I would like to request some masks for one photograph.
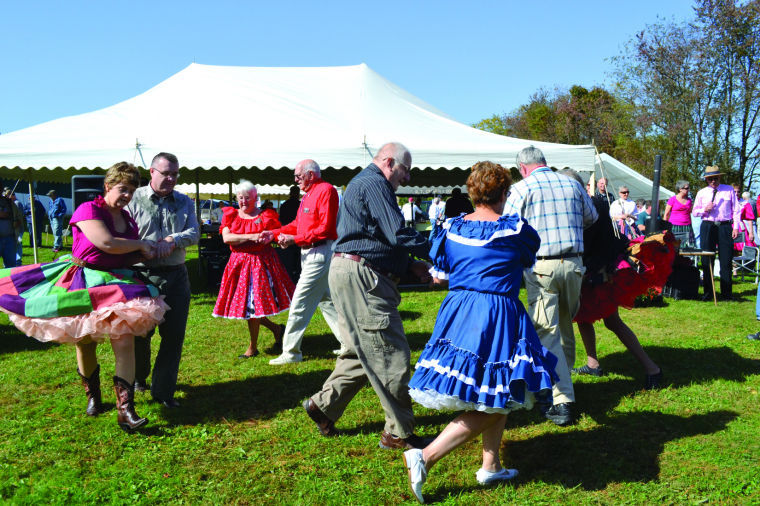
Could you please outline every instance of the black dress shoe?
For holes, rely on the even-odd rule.
[[[135,392],[147,392],[150,390],[148,385],[144,382],[143,381],[135,380],[134,387]]]
[[[702,296],[701,301],[704,302],[709,302],[714,300],[712,294],[706,294]]]
[[[747,335],[747,339],[752,340],[760,340],[760,332],[756,333]]]
[[[659,372],[653,375],[647,375],[645,379],[645,383],[644,390],[653,390],[660,389],[663,378],[663,373],[661,367]]]
[[[572,411],[572,407],[573,403],[563,403],[551,406],[545,415],[546,418],[559,426],[568,426],[573,424],[575,420]]]
[[[154,398],[155,401],[161,404],[166,408],[168,409],[172,409],[179,408],[180,404],[177,400],[173,398],[165,400]]]

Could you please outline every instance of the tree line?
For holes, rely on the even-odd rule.
[[[696,0],[693,19],[681,22],[662,21],[649,25],[630,39],[620,54],[610,59],[612,84],[608,87],[596,86],[589,90],[581,86],[573,86],[568,89],[539,89],[530,99],[529,103],[508,114],[492,116],[472,126],[502,135],[542,141],[572,144],[594,144],[600,152],[606,152],[646,176],[652,178],[654,155],[663,155],[662,185],[672,187],[679,178],[697,184],[706,165],[718,165],[727,173],[724,182],[736,182],[747,188],[760,183],[760,118],[760,0],[742,2],[735,0]]]

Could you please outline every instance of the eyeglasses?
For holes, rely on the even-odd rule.
[[[177,171],[162,171],[154,167],[153,170],[157,172],[162,176],[166,178],[171,178],[175,179],[175,180],[179,178],[179,172]]]
[[[621,191],[618,193],[623,194],[629,194],[629,191]]]
[[[394,158],[391,158],[394,160],[395,164],[399,165],[403,171],[407,174],[410,174],[410,167],[407,167],[405,164],[398,160]]]
[[[296,174],[294,174],[294,178],[297,182],[298,181],[305,179],[308,173],[307,171],[306,173]]]

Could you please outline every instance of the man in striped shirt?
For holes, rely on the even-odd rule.
[[[404,226],[404,219],[397,205],[395,192],[400,184],[409,180],[412,158],[408,150],[401,144],[390,143],[381,147],[370,165],[363,170],[349,183],[338,213],[337,238],[333,246],[334,255],[329,271],[329,286],[338,315],[339,327],[351,350],[338,356],[334,370],[320,391],[304,402],[303,407],[325,437],[339,434],[334,424],[342,415],[349,402],[369,380],[383,407],[385,415],[385,427],[380,440],[380,447],[403,449],[422,448],[426,443],[413,433],[414,419],[408,387],[410,376],[410,351],[398,309],[401,297],[396,285],[401,275],[411,272],[424,282],[429,282],[428,263],[410,258],[410,254],[427,259],[430,247],[427,239],[413,228]]]
[[[583,230],[597,221],[598,215],[592,202],[584,189],[577,181],[554,173],[547,165],[543,153],[531,145],[517,154],[517,165],[524,179],[512,185],[503,214],[519,213],[538,232],[541,242],[534,266],[524,271],[530,314],[542,344],[559,359],[556,368],[559,380],[553,387],[553,404],[545,413],[546,417],[557,425],[571,425],[574,421],[573,406],[575,399],[570,370],[575,360],[575,343],[572,320],[579,308],[581,283],[585,270],[582,259],[584,249]]]

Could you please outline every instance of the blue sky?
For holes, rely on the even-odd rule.
[[[498,1],[466,2],[444,1],[371,2],[313,1],[272,2],[215,0],[101,2],[4,0],[0,4],[3,44],[0,53],[0,133],[5,133],[64,116],[88,112],[125,100],[146,90],[192,63],[250,66],[321,66],[366,64],[391,81],[466,124],[516,109],[540,88],[604,85],[612,80],[609,58],[617,55],[634,34],[660,19],[681,21],[693,17],[691,0],[571,1],[546,0],[538,2]]]

